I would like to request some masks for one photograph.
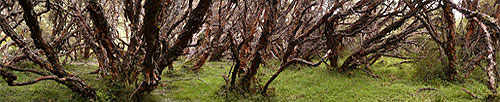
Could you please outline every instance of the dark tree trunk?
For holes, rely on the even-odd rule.
[[[448,76],[449,80],[454,80],[454,78],[457,72],[455,68],[456,59],[455,52],[455,24],[453,15],[451,7],[451,4],[448,2],[444,2],[444,6],[442,6],[444,14],[443,12],[443,15],[444,21],[446,24],[446,28],[444,28],[445,32],[445,43],[446,41],[445,53],[448,59],[448,64],[446,72]]]
[[[238,45],[237,45],[233,42],[236,42],[236,38],[230,33],[229,35],[231,39],[231,48],[232,56],[231,56],[234,61],[234,67],[232,69],[230,83],[230,90],[232,90],[236,88],[235,84],[236,82],[236,78],[238,75],[240,71],[241,65],[240,54],[240,50],[245,42],[245,41],[242,42]]]
[[[397,29],[403,25],[406,20],[414,16],[415,15],[417,10],[413,10],[413,11],[407,14],[402,18],[387,26],[379,32],[374,35],[370,38],[363,42],[363,48],[368,48],[373,45],[374,45],[375,42],[381,39],[386,36],[386,35],[392,31]],[[368,51],[371,49],[359,49],[359,50],[350,55],[344,62],[341,66],[340,68],[340,72],[344,72],[350,69],[349,67],[356,61],[360,59],[362,57],[367,55],[371,53],[373,53],[373,51]],[[377,50],[379,49],[375,49],[373,50]]]
[[[39,25],[37,18],[34,16],[35,12],[34,13],[32,2],[25,0],[19,0],[19,3],[22,7],[24,11],[24,16],[23,16],[27,26],[30,28],[31,36],[37,48],[42,50],[47,58],[47,59],[50,64],[44,63],[40,59],[37,61],[40,66],[46,68],[50,72],[59,78],[72,77],[76,80],[54,80],[65,85],[73,91],[78,93],[84,97],[93,99],[97,98],[95,91],[84,83],[81,79],[72,75],[64,70],[61,64],[57,55],[52,46],[49,45],[42,37],[42,32]],[[21,47],[25,47],[23,43],[21,42],[19,37],[15,36],[13,31],[10,31],[11,39],[17,40],[17,44]],[[2,17],[0,22],[5,23],[2,27],[5,30],[7,30],[6,20]],[[28,53],[30,52],[26,52],[26,54]]]
[[[244,75],[241,80],[241,87],[246,91],[250,91],[250,85],[254,83],[254,78],[260,66],[262,59],[261,54],[264,50],[268,44],[269,40],[269,36],[271,36],[273,31],[275,21],[276,13],[277,15],[277,10],[276,6],[279,2],[275,0],[266,1],[268,2],[268,10],[266,10],[266,14],[264,15],[265,19],[263,30],[258,42],[256,46],[256,50],[254,50],[253,55],[254,53],[252,60],[251,58],[251,63],[247,74]]]
[[[103,12],[103,8],[102,7],[98,2],[97,0],[91,0],[88,6],[87,7],[89,10],[90,16],[92,21],[95,28],[95,35],[94,36],[100,44],[99,44],[102,49],[105,49],[98,52],[102,54],[102,55],[104,59],[99,60],[101,61],[105,61],[102,63],[107,65],[101,65],[105,68],[100,68],[100,70],[103,75],[107,75],[103,73],[110,73],[113,80],[122,76],[123,75],[120,71],[121,66],[117,66],[121,63],[120,62],[116,55],[117,54],[116,46],[113,42],[112,37],[113,33],[110,32],[111,28]]]
[[[470,46],[471,41],[470,41],[472,36],[476,33],[476,22],[475,22],[471,20],[471,22],[468,22],[467,25],[467,31],[465,39],[466,40],[465,44],[465,48],[469,48]],[[478,1],[476,0],[466,0],[466,1],[468,5],[466,5],[469,10],[474,10],[474,12],[477,8]]]
[[[157,64],[152,62],[152,56],[148,57],[147,58],[148,54],[146,54],[146,58],[144,62],[144,69],[143,74],[145,74],[144,80],[139,89],[139,93],[150,92],[154,90],[160,79],[160,76],[165,67],[167,67],[172,64],[172,62],[176,60],[178,56],[182,55],[183,50],[188,47],[188,43],[192,38],[194,33],[198,32],[205,19],[205,15],[209,9],[211,4],[211,0],[201,0],[198,5],[190,14],[189,19],[183,29],[181,34],[179,35],[177,40],[171,48],[165,48],[167,52],[165,53],[163,57],[158,59]],[[149,21],[147,19],[156,19],[157,16],[151,16],[155,13],[158,14],[158,11],[152,9],[158,9],[154,7],[159,7],[161,2],[148,0],[145,5],[151,4],[146,7],[146,14],[144,22]],[[157,48],[152,46],[157,42],[149,42],[150,44],[145,46],[151,46],[146,48],[146,52],[153,56]],[[156,34],[145,35],[146,40],[149,39],[158,39],[158,32],[152,32]],[[150,22],[143,25],[153,25],[156,29],[156,22]],[[147,62],[149,59],[151,62]],[[147,32],[142,32],[145,34]],[[147,28],[149,27],[144,27]]]
[[[145,11],[144,24],[143,28],[141,31],[142,35],[143,33],[145,44],[146,54],[145,58],[143,62],[143,66],[144,84],[148,85],[152,85],[157,84],[160,79],[159,75],[160,71],[159,73],[156,69],[155,61],[156,62],[158,58],[157,57],[158,53],[156,53],[158,46],[159,48],[159,43],[157,40],[159,37],[159,28],[155,25],[157,25],[157,20],[159,12],[160,14],[161,1],[159,0],[146,0],[145,7]]]
[[[336,26],[330,22],[325,24],[325,29],[324,36],[326,37],[327,41],[327,45],[328,49],[332,51],[328,56],[329,62],[330,60],[330,65],[329,67],[333,68],[337,68],[338,64],[339,52],[341,52],[342,36],[340,35],[335,36],[334,33],[333,33]]]
[[[203,52],[201,56],[198,60],[193,67],[193,69],[191,70],[198,72],[205,63],[207,59],[209,54],[207,53],[209,52]]]
[[[223,47],[219,47],[213,50],[216,50],[214,51],[210,54],[210,59],[208,60],[213,61],[221,61],[224,56],[223,57],[223,52],[224,52],[226,48],[224,45]]]

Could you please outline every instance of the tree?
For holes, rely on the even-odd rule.
[[[244,94],[260,92],[266,94],[273,81],[288,67],[296,65],[306,65],[314,68],[324,64],[332,71],[351,75],[355,70],[359,70],[374,78],[379,77],[372,72],[371,66],[385,57],[391,57],[405,60],[394,64],[411,63],[423,58],[436,56],[419,55],[421,49],[427,50],[425,44],[429,43],[434,44],[445,71],[447,80],[456,81],[462,71],[467,79],[476,66],[483,67],[481,60],[489,64],[484,68],[488,79],[487,85],[491,92],[496,93],[496,77],[499,73],[495,59],[500,35],[500,10],[484,11],[484,9],[500,9],[499,5],[481,4],[481,0],[463,0],[460,7],[449,0],[247,0],[243,1],[231,0],[98,0],[79,1],[58,0],[1,0],[0,5],[0,26],[5,36],[0,37],[0,42],[7,42],[1,46],[3,60],[0,66],[0,74],[10,86],[30,85],[41,81],[52,80],[91,100],[95,100],[98,96],[93,88],[87,84],[85,80],[70,72],[64,66],[81,57],[97,59],[98,69],[87,74],[97,74],[99,78],[114,85],[118,83],[117,87],[133,86],[138,87],[130,94],[130,98],[139,98],[154,90],[160,85],[165,67],[169,67],[169,71],[175,71],[173,63],[184,56],[187,61],[194,61],[194,65],[189,69],[195,72],[203,71],[202,66],[208,61],[230,61],[233,65],[223,77],[226,82],[224,92],[231,91]],[[277,69],[261,88],[258,78],[262,75],[268,75],[258,71],[264,68],[272,68],[271,60],[280,61]],[[28,81],[19,81],[13,71],[34,73],[39,77]],[[37,64],[40,68],[19,68],[15,63],[26,61]],[[457,22],[453,9],[465,15],[466,19]],[[466,21],[468,25],[457,27],[458,23]],[[464,31],[461,27],[467,30],[463,35],[460,31]],[[464,56],[462,60],[456,56]]]

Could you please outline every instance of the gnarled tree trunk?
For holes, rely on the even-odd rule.
[[[264,50],[268,44],[269,40],[268,38],[272,35],[273,30],[276,17],[277,10],[276,6],[279,2],[276,0],[269,0],[271,1],[267,1],[268,5],[269,6],[264,15],[265,19],[263,27],[263,30],[261,35],[256,46],[256,51],[255,49],[253,53],[253,58],[251,59],[251,63],[248,72],[242,77],[241,82],[241,86],[244,90],[249,91],[251,86],[250,85],[254,83],[254,78],[260,66],[262,60],[263,60],[261,56]]]
[[[444,2],[444,5],[442,6],[443,10],[443,17],[445,24],[446,22],[446,26],[444,29],[445,43],[445,48],[444,46],[445,53],[448,59],[448,65],[446,70],[446,74],[448,75],[449,80],[453,80],[456,78],[454,78],[457,73],[457,71],[455,68],[456,59],[455,50],[455,24],[454,20],[455,20],[452,12],[452,8],[450,2]]]
[[[163,53],[155,52],[158,48],[154,47],[159,45],[153,45],[157,42],[147,42],[146,53],[147,51],[146,57],[143,63],[144,64],[143,73],[145,77],[141,85],[138,90],[140,94],[153,91],[158,84],[161,77],[160,76],[164,68],[167,67],[181,55],[184,49],[188,47],[188,43],[192,38],[194,33],[198,32],[205,18],[205,15],[208,11],[212,1],[210,0],[200,0],[198,5],[189,15],[188,20],[177,40],[172,47],[165,48],[167,52]],[[155,10],[147,10],[148,9],[153,9],[159,6],[161,2],[154,0],[150,0],[146,1],[147,8],[146,6],[146,17],[144,21],[153,20],[144,24],[145,26],[148,25],[152,26],[156,29],[156,20],[154,20],[158,16],[153,16],[159,11]],[[146,34],[148,32],[143,32],[145,35],[145,38],[150,40],[154,39],[158,39],[158,32],[151,32],[151,34]],[[158,53],[164,55],[163,57],[155,59],[156,54],[154,53]],[[158,62],[153,64],[153,61]],[[148,55],[153,55],[149,57]],[[138,94],[134,93],[134,94],[138,95]]]

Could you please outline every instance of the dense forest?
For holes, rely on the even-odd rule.
[[[500,0],[0,0],[0,101],[172,101],[367,101],[499,101],[497,85],[500,75],[500,69],[497,64],[500,47]]]

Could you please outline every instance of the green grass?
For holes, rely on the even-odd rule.
[[[351,102],[404,101],[416,102],[452,101],[457,102],[484,101],[487,96],[491,94],[488,90],[483,82],[472,79],[456,82],[449,82],[438,79],[434,79],[427,82],[420,81],[415,78],[416,71],[412,64],[404,64],[397,66],[390,66],[390,64],[402,61],[398,59],[388,58],[383,58],[384,62],[378,62],[371,67],[374,72],[380,78],[372,78],[360,71],[353,71],[353,75],[348,75],[330,71],[323,65],[319,67],[309,67],[305,66],[291,67],[283,72],[270,86],[270,96],[266,97],[259,95],[249,95],[243,96],[231,95],[225,96],[220,94],[225,83],[221,75],[227,74],[230,67],[230,62],[209,62],[203,66],[199,73],[195,73],[182,68],[180,62],[175,62],[175,70],[162,72],[162,81],[181,79],[193,79],[179,81],[163,82],[167,85],[158,88],[145,98],[149,101],[161,101],[165,102],[178,101],[264,101],[328,101]],[[30,86],[12,87],[7,87],[6,82],[0,81],[0,101],[78,101],[70,90],[52,81],[45,81]],[[270,61],[267,67],[263,67],[259,70],[258,81],[260,85],[264,84],[276,70],[277,61]],[[73,72],[90,72],[96,66],[85,66],[69,65],[69,70]],[[82,76],[93,87],[103,87],[101,80],[96,80],[94,75]],[[478,99],[473,98],[460,89],[465,88],[478,95]],[[436,88],[438,90],[432,90],[417,92],[418,89],[428,87]],[[34,77],[29,74],[23,73],[16,73],[20,77],[30,78]],[[98,93],[106,93],[106,90],[98,90]]]
[[[460,83],[452,83],[438,79],[432,80],[429,82],[424,82],[414,79],[415,70],[411,64],[404,64],[397,66],[390,66],[390,64],[395,63],[402,60],[390,58],[384,58],[386,64],[382,65],[380,62],[371,67],[374,72],[380,78],[372,78],[359,71],[354,71],[351,76],[330,71],[323,66],[317,67],[302,67],[300,69],[293,69],[285,70],[271,85],[271,91],[274,91],[270,97],[265,97],[258,95],[246,96],[246,98],[235,99],[234,97],[225,97],[218,95],[221,91],[221,86],[225,84],[221,76],[229,70],[229,65],[225,62],[210,62],[205,65],[198,75],[190,72],[179,72],[181,76],[169,77],[164,76],[166,80],[170,80],[182,78],[194,78],[199,77],[209,84],[206,84],[199,80],[181,81],[170,82],[166,87],[162,87],[154,91],[153,95],[156,95],[156,101],[222,101],[226,100],[239,101],[357,101],[446,101],[482,101],[490,93],[483,83],[470,79]],[[262,73],[260,84],[263,84],[274,73],[276,69],[263,69],[258,73]],[[467,89],[475,93],[480,97],[476,100],[460,89],[463,88]],[[437,90],[424,91],[416,93],[418,89],[428,87],[437,88]]]
[[[20,86],[8,86],[6,82],[2,79],[0,82],[0,101],[5,102],[5,101],[10,102],[26,102],[24,101],[38,102],[71,101],[77,101],[81,100],[78,95],[73,92],[65,86],[54,81],[41,81],[37,83],[32,85]],[[71,72],[78,72],[72,74],[79,74],[89,72],[98,68],[94,66],[84,66],[70,65],[66,65],[67,70]],[[16,74],[18,78],[17,82],[23,81],[32,80],[40,76],[31,73],[10,71],[15,74]],[[95,75],[86,75],[81,77],[88,81],[87,83],[93,86],[100,83],[94,79]],[[24,63],[17,65],[23,68],[41,69],[34,64],[30,63]]]

